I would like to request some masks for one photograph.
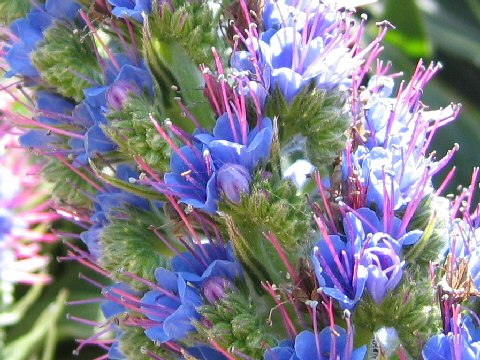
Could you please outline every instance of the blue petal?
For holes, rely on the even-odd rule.
[[[209,347],[205,345],[198,345],[194,347],[192,347],[187,349],[188,353],[196,359],[199,360],[227,360],[227,358],[222,354],[216,350]]]
[[[200,319],[200,315],[193,309],[189,307],[184,305],[180,305],[178,309],[164,321],[163,328],[168,337],[173,340],[180,340],[184,338],[191,332],[195,331],[195,327],[192,325],[192,321]]]
[[[170,291],[176,291],[178,288],[178,281],[177,277],[174,273],[163,268],[157,268],[155,271],[155,277],[157,281],[158,284],[163,288]]]
[[[81,7],[75,0],[47,0],[45,4],[45,8],[48,14],[58,19],[67,19],[71,20],[78,16],[78,12]]]
[[[166,342],[172,339],[164,332],[163,326],[154,326],[145,330],[145,335],[146,333],[147,337],[153,341]]]
[[[315,335],[309,331],[303,331],[299,334],[298,334],[295,340],[295,352],[297,357],[301,360],[320,360],[317,355],[317,348],[315,339]],[[325,349],[320,349],[323,350]]]
[[[430,339],[426,343],[422,353],[424,360],[450,360],[453,358],[452,355],[449,337],[443,334],[439,334],[434,336]]]

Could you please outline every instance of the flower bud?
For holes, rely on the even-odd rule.
[[[110,87],[107,93],[107,98],[109,106],[111,109],[118,111],[122,110],[130,97],[131,93],[137,93],[136,87],[130,83],[125,81],[117,81]]]
[[[235,203],[240,203],[241,193],[249,193],[250,184],[252,180],[251,176],[249,172],[245,167],[241,165],[228,163],[222,166],[219,170],[217,176],[217,184],[218,188],[222,191],[229,200]]]
[[[209,279],[204,283],[203,288],[203,292],[206,299],[212,304],[222,299],[226,298],[227,290],[232,288],[232,284],[229,280],[219,277],[216,277]]]

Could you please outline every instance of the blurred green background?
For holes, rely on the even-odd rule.
[[[463,107],[460,118],[453,124],[440,130],[432,146],[441,157],[456,143],[460,143],[460,150],[452,162],[459,169],[447,192],[455,192],[458,184],[469,184],[472,167],[480,165],[480,95],[480,0],[379,0],[374,4],[360,9],[358,13],[366,12],[369,16],[368,36],[374,37],[377,32],[375,22],[387,19],[396,27],[387,37],[382,58],[393,62],[395,71],[403,71],[407,80],[420,57],[427,61],[441,61],[444,67],[442,72],[430,83],[425,92],[423,100],[433,109],[446,106],[451,102],[462,103]],[[70,300],[78,300],[99,297],[99,291],[78,278],[78,272],[88,273],[92,278],[96,275],[75,263],[58,263],[53,260],[50,271],[57,278],[53,286],[35,290],[32,306],[25,312],[23,321],[9,330],[6,341],[14,341],[12,356],[9,360],[23,360],[40,359],[44,360],[93,359],[104,354],[101,350],[93,348],[85,348],[78,357],[71,353],[76,346],[74,339],[84,339],[90,337],[93,328],[89,326],[82,326],[66,318],[66,313],[94,320],[100,316],[98,304],[77,307],[65,306],[65,296]],[[51,247],[52,258],[64,255],[65,249],[64,244],[56,244]],[[20,286],[17,290],[18,299],[29,290]],[[439,174],[435,180],[437,184],[441,182],[444,174]]]

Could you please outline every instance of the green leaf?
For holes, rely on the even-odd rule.
[[[388,32],[386,37],[386,41],[400,49],[413,58],[422,57],[431,57],[432,49],[429,42],[423,16],[416,3],[415,0],[386,0],[384,17],[397,28]]]
[[[9,309],[5,311],[0,312],[0,328],[17,323],[23,317],[33,303],[34,304],[41,294],[45,284],[37,284],[29,289],[27,293]]]
[[[52,326],[56,326],[56,323],[64,312],[65,304],[67,297],[67,291],[63,290],[58,295],[55,301],[48,306],[39,317],[32,326],[31,330],[26,334],[20,337],[6,346],[3,353],[4,359],[15,360],[28,360],[41,346],[51,330]]]
[[[30,10],[31,6],[31,0],[0,0],[0,22],[7,25],[15,20],[26,16]]]
[[[128,192],[153,201],[165,201],[166,197],[159,192],[153,189],[123,181],[123,180],[116,178],[118,177],[111,176],[105,173],[98,168],[92,160],[90,160],[90,166],[97,176],[107,183],[120,189],[124,190]]]
[[[132,273],[142,278],[153,281],[155,269],[159,267],[168,267],[173,253],[161,239],[155,234],[154,229],[170,240],[174,245],[177,241],[173,237],[173,224],[163,215],[163,211],[151,205],[150,209],[145,210],[132,206],[127,206],[115,209],[114,216],[109,217],[109,224],[105,226],[100,236],[102,251],[101,263],[103,268],[110,272],[115,279],[130,284],[133,288],[142,289],[143,285],[127,276],[121,275],[124,271]]]

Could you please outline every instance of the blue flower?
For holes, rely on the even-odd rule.
[[[203,304],[202,299],[198,291],[187,283],[182,277],[162,268],[156,268],[155,275],[159,288],[147,292],[141,300],[142,304],[141,308],[147,318],[153,321],[146,329],[145,334],[153,341],[166,342],[172,340],[180,340],[184,338],[191,332],[196,331],[191,321],[201,319],[196,309]]]
[[[367,270],[368,274],[366,286],[373,300],[378,304],[382,302],[388,292],[396,288],[400,281],[403,275],[403,269],[405,262],[401,260],[402,246],[413,245],[418,241],[423,234],[421,230],[414,230],[407,233],[401,230],[401,220],[395,217],[390,221],[378,218],[374,211],[367,208],[361,208],[346,214],[343,223],[348,238],[354,238],[356,243],[362,244],[360,264],[364,266]]]
[[[169,188],[164,191],[168,192],[170,191],[179,198],[181,202],[202,210],[206,212],[213,213],[217,210],[218,194],[216,183],[216,174],[213,168],[209,167],[203,156],[203,145],[199,143],[192,146],[182,146],[179,153],[174,152],[171,157],[170,166],[171,172],[165,174],[164,179]]]
[[[102,303],[101,309],[106,319],[112,319],[116,316],[126,313],[128,311],[122,300],[123,296],[122,294],[126,294],[137,295],[136,292],[127,285],[123,283],[116,283],[103,289],[102,294],[110,299]],[[123,332],[118,326],[113,323],[112,322],[111,329],[115,334],[115,340],[110,346],[108,353],[108,358],[112,360],[126,360],[127,358],[120,349],[120,343]]]
[[[328,296],[337,300],[343,309],[352,309],[360,300],[363,294],[368,275],[367,267],[359,263],[360,253],[362,244],[354,238],[347,238],[336,235],[330,235],[327,237],[317,242],[313,250],[311,258],[321,290]]]
[[[204,345],[196,345],[198,346],[191,347],[187,349],[188,353],[196,359],[199,360],[227,360],[227,357],[215,350],[208,346]]]
[[[140,22],[143,22],[142,12],[149,13],[153,10],[152,9],[151,0],[108,0],[108,4],[109,3],[114,6],[112,14],[120,18],[132,18]]]
[[[149,202],[143,198],[109,185],[105,185],[105,191],[98,193],[94,201],[95,212],[91,218],[92,225],[88,230],[81,233],[80,238],[87,246],[89,251],[95,258],[100,259],[102,254],[100,239],[104,227],[110,223],[109,219],[116,216],[117,210],[127,205],[146,210],[150,208]],[[117,168],[117,175],[119,179],[128,182],[130,178],[138,179],[138,174],[130,165],[124,164],[120,164]]]
[[[82,120],[82,124],[84,127],[85,140],[73,139],[70,142],[70,146],[81,153],[77,158],[78,162],[82,164],[86,164],[89,158],[95,157],[97,153],[105,154],[111,152],[117,148],[116,144],[104,133],[102,127],[110,124],[105,115],[111,110],[117,110],[124,105],[127,97],[131,94],[153,96],[153,80],[145,64],[136,64],[128,57],[121,55],[116,56],[117,61],[121,67],[119,71],[111,62],[107,69],[105,81],[105,85],[84,89],[85,99],[79,106],[79,116]]]
[[[458,326],[453,326],[454,331],[447,334],[439,334],[434,336],[427,341],[422,352],[423,358],[425,360],[476,360],[480,358],[480,329],[474,325],[474,320],[469,316],[464,316],[461,320]]]
[[[266,351],[264,358],[266,360],[328,360],[332,359],[341,360],[361,360],[365,359],[367,352],[367,346],[365,345],[353,351],[353,337],[349,334],[342,327],[336,326],[334,331],[329,327],[323,329],[318,336],[318,348],[317,345],[317,340],[314,333],[310,331],[303,331],[296,336],[294,343],[288,340],[281,342],[279,346]]]
[[[421,187],[423,196],[430,194],[433,190],[431,183],[431,176],[427,176],[432,163],[416,150],[409,153],[408,146],[403,146],[393,146],[389,148],[379,147],[375,147],[369,150],[363,146],[359,146],[357,150],[351,155],[351,168],[358,173],[358,178],[366,189],[367,196],[365,205],[375,205],[380,212],[384,211],[385,205],[389,205],[387,209],[397,210],[409,203],[417,194]],[[348,163],[344,163],[344,176],[348,176]]]
[[[213,130],[213,136],[205,133],[197,134],[196,137],[204,143],[207,149],[217,173],[217,187],[232,202],[239,203],[241,194],[248,193],[253,173],[259,163],[268,161],[270,154],[273,137],[272,121],[268,118],[263,118],[261,124],[250,131],[249,126],[246,120],[241,122],[236,115],[230,116],[226,113],[218,118],[215,128]]]
[[[180,149],[180,153],[174,152],[171,159],[171,172],[165,175],[165,182],[169,188],[182,202],[211,213],[217,210],[218,198],[221,192],[231,201],[238,203],[242,193],[248,193],[250,184],[254,170],[260,163],[268,160],[270,153],[273,136],[272,124],[270,118],[263,118],[260,124],[251,131],[246,120],[241,122],[235,115],[231,117],[226,113],[218,118],[213,134],[198,131],[194,136],[198,143],[184,146]]]
[[[197,287],[201,288],[205,296],[210,302],[214,302],[223,296],[228,288],[231,287],[235,279],[242,277],[242,269],[240,264],[236,259],[233,253],[233,248],[229,245],[225,247],[208,243],[206,244],[197,245],[189,252],[185,252],[172,259],[172,269],[186,281]]]
[[[45,91],[39,91],[37,94],[37,110],[39,114],[37,120],[40,126],[52,127],[60,127],[71,126],[74,130],[78,131],[72,120],[72,113],[75,107],[73,103],[67,99],[59,95]],[[65,141],[64,137],[44,128],[45,129],[31,129],[20,137],[20,142],[23,147],[32,148],[48,153],[49,152],[61,151],[67,153]]]
[[[307,85],[313,82],[318,88],[329,90],[336,88],[346,88],[351,82],[350,77],[354,68],[361,63],[354,58],[353,52],[349,48],[350,30],[345,31],[341,12],[333,6],[317,2],[266,1],[263,14],[263,23],[266,29],[258,38],[250,37],[247,41],[248,51],[240,51],[233,54],[232,61],[233,67],[240,71],[246,71],[256,75],[258,81],[262,82],[266,89],[271,91],[277,86],[289,102]]]
[[[72,0],[47,0],[44,6],[36,3],[30,13],[24,18],[16,20],[11,24],[10,29],[16,38],[10,45],[5,58],[11,69],[7,72],[6,76],[10,77],[16,75],[21,75],[29,77],[38,77],[39,73],[33,64],[31,59],[31,55],[43,38],[45,30],[53,24],[55,20],[66,20],[71,21],[77,16],[80,5],[76,2]]]

